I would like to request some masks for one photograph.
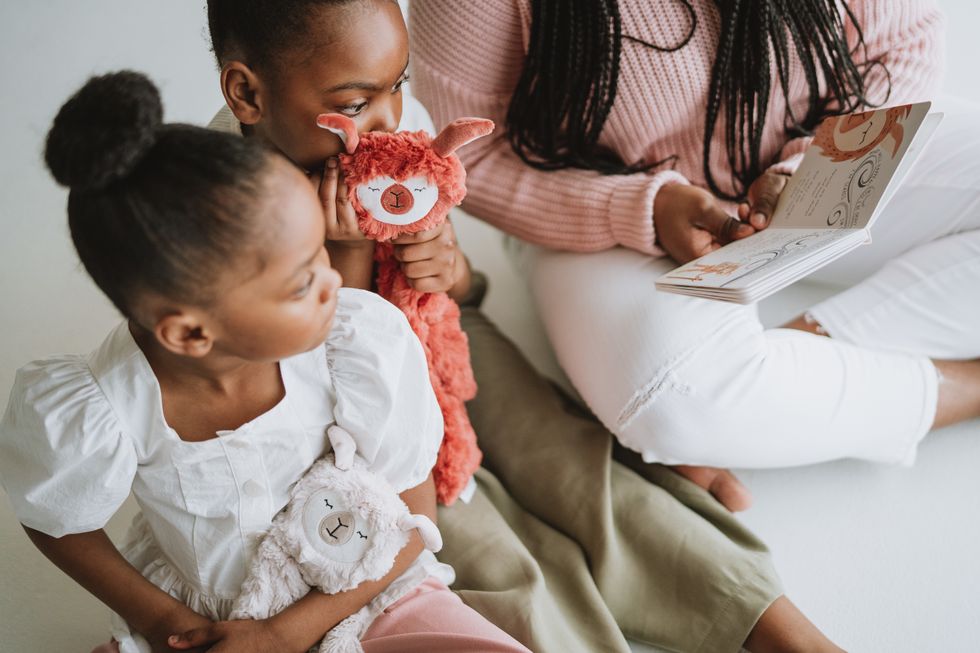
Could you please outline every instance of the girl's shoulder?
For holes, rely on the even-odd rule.
[[[338,303],[333,327],[328,338],[328,343],[334,338],[344,334],[353,335],[350,331],[356,326],[361,335],[394,336],[411,334],[412,332],[404,313],[391,303],[376,293],[366,290],[350,288],[341,288],[338,293]],[[364,344],[373,340],[373,338],[361,339]]]
[[[21,523],[54,536],[100,528],[128,494],[137,463],[136,447],[125,433],[95,371],[105,364],[108,351],[105,344],[90,355],[58,355],[32,362],[18,370],[0,426],[0,477]]]
[[[325,346],[327,365],[335,394],[334,416],[336,423],[354,436],[359,453],[400,492],[423,482],[434,464],[443,432],[442,416],[429,380],[428,365],[421,344],[401,311],[378,295],[364,290],[341,289],[333,328]]]

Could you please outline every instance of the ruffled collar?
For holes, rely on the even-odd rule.
[[[160,385],[148,361],[132,336],[127,322],[123,321],[113,329],[101,345],[87,357],[87,362],[95,380],[111,406],[121,426],[138,442],[147,437],[164,437],[185,442],[167,423],[164,415]],[[285,391],[283,399],[268,411],[235,429],[216,433],[220,437],[248,431],[282,413],[293,399],[308,394],[310,381],[316,385],[317,378],[310,378],[311,372],[321,379],[327,375],[317,368],[326,366],[324,348],[320,347],[280,361],[280,371]]]

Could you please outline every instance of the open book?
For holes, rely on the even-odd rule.
[[[931,102],[914,104],[828,118],[817,127],[814,139],[795,174],[789,179],[778,201],[769,228],[727,245],[661,276],[655,286],[662,291],[746,304],[757,301],[779,290],[870,240],[870,228],[905,176],[942,119],[942,113],[928,114]]]

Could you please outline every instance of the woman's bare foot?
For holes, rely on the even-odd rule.
[[[744,511],[750,507],[752,502],[752,495],[733,473],[726,469],[702,466],[675,465],[669,468],[708,491],[726,508],[732,512]]]
[[[762,615],[744,643],[744,648],[753,653],[842,653],[844,650],[833,643],[785,596],[780,596]]]
[[[937,408],[932,428],[938,428],[969,419],[980,417],[980,359],[961,361],[933,361],[940,378]]]
[[[829,336],[826,330],[815,320],[809,314],[805,313],[782,325],[782,328],[787,328],[799,330],[822,336]]]

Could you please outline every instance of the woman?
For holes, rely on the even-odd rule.
[[[531,244],[516,247],[559,360],[584,399],[621,442],[651,462],[757,467],[808,464],[847,456],[910,464],[920,439],[933,428],[980,415],[980,301],[980,203],[977,122],[950,116],[875,227],[875,242],[812,277],[855,284],[779,330],[762,328],[754,308],[659,293],[653,287],[657,276],[728,241],[764,229],[787,178],[798,164],[814,126],[828,113],[930,98],[941,75],[942,16],[929,0],[860,0],[842,9],[832,0],[724,2],[720,0],[604,0],[580,5],[556,0],[471,5],[464,13],[439,0],[413,6],[415,89],[439,125],[456,115],[485,115],[507,126],[496,139],[468,150],[468,211]]]
[[[508,241],[526,275],[559,361],[591,408],[620,441],[650,462],[777,467],[850,456],[911,463],[917,443],[930,429],[980,414],[980,301],[980,209],[977,120],[948,116],[928,150],[875,227],[875,242],[813,276],[854,286],[780,329],[764,330],[753,308],[655,292],[654,282],[661,274],[728,241],[764,229],[780,192],[809,142],[808,133],[829,112],[929,98],[938,83],[942,57],[942,18],[932,1],[858,0],[842,11],[834,1],[598,0],[587,3],[541,0],[459,4],[450,0],[427,0],[411,5],[413,89],[440,126],[460,115],[490,116],[503,128],[462,154],[468,171],[467,210],[517,238]],[[624,631],[638,633],[634,611],[610,606]]]

